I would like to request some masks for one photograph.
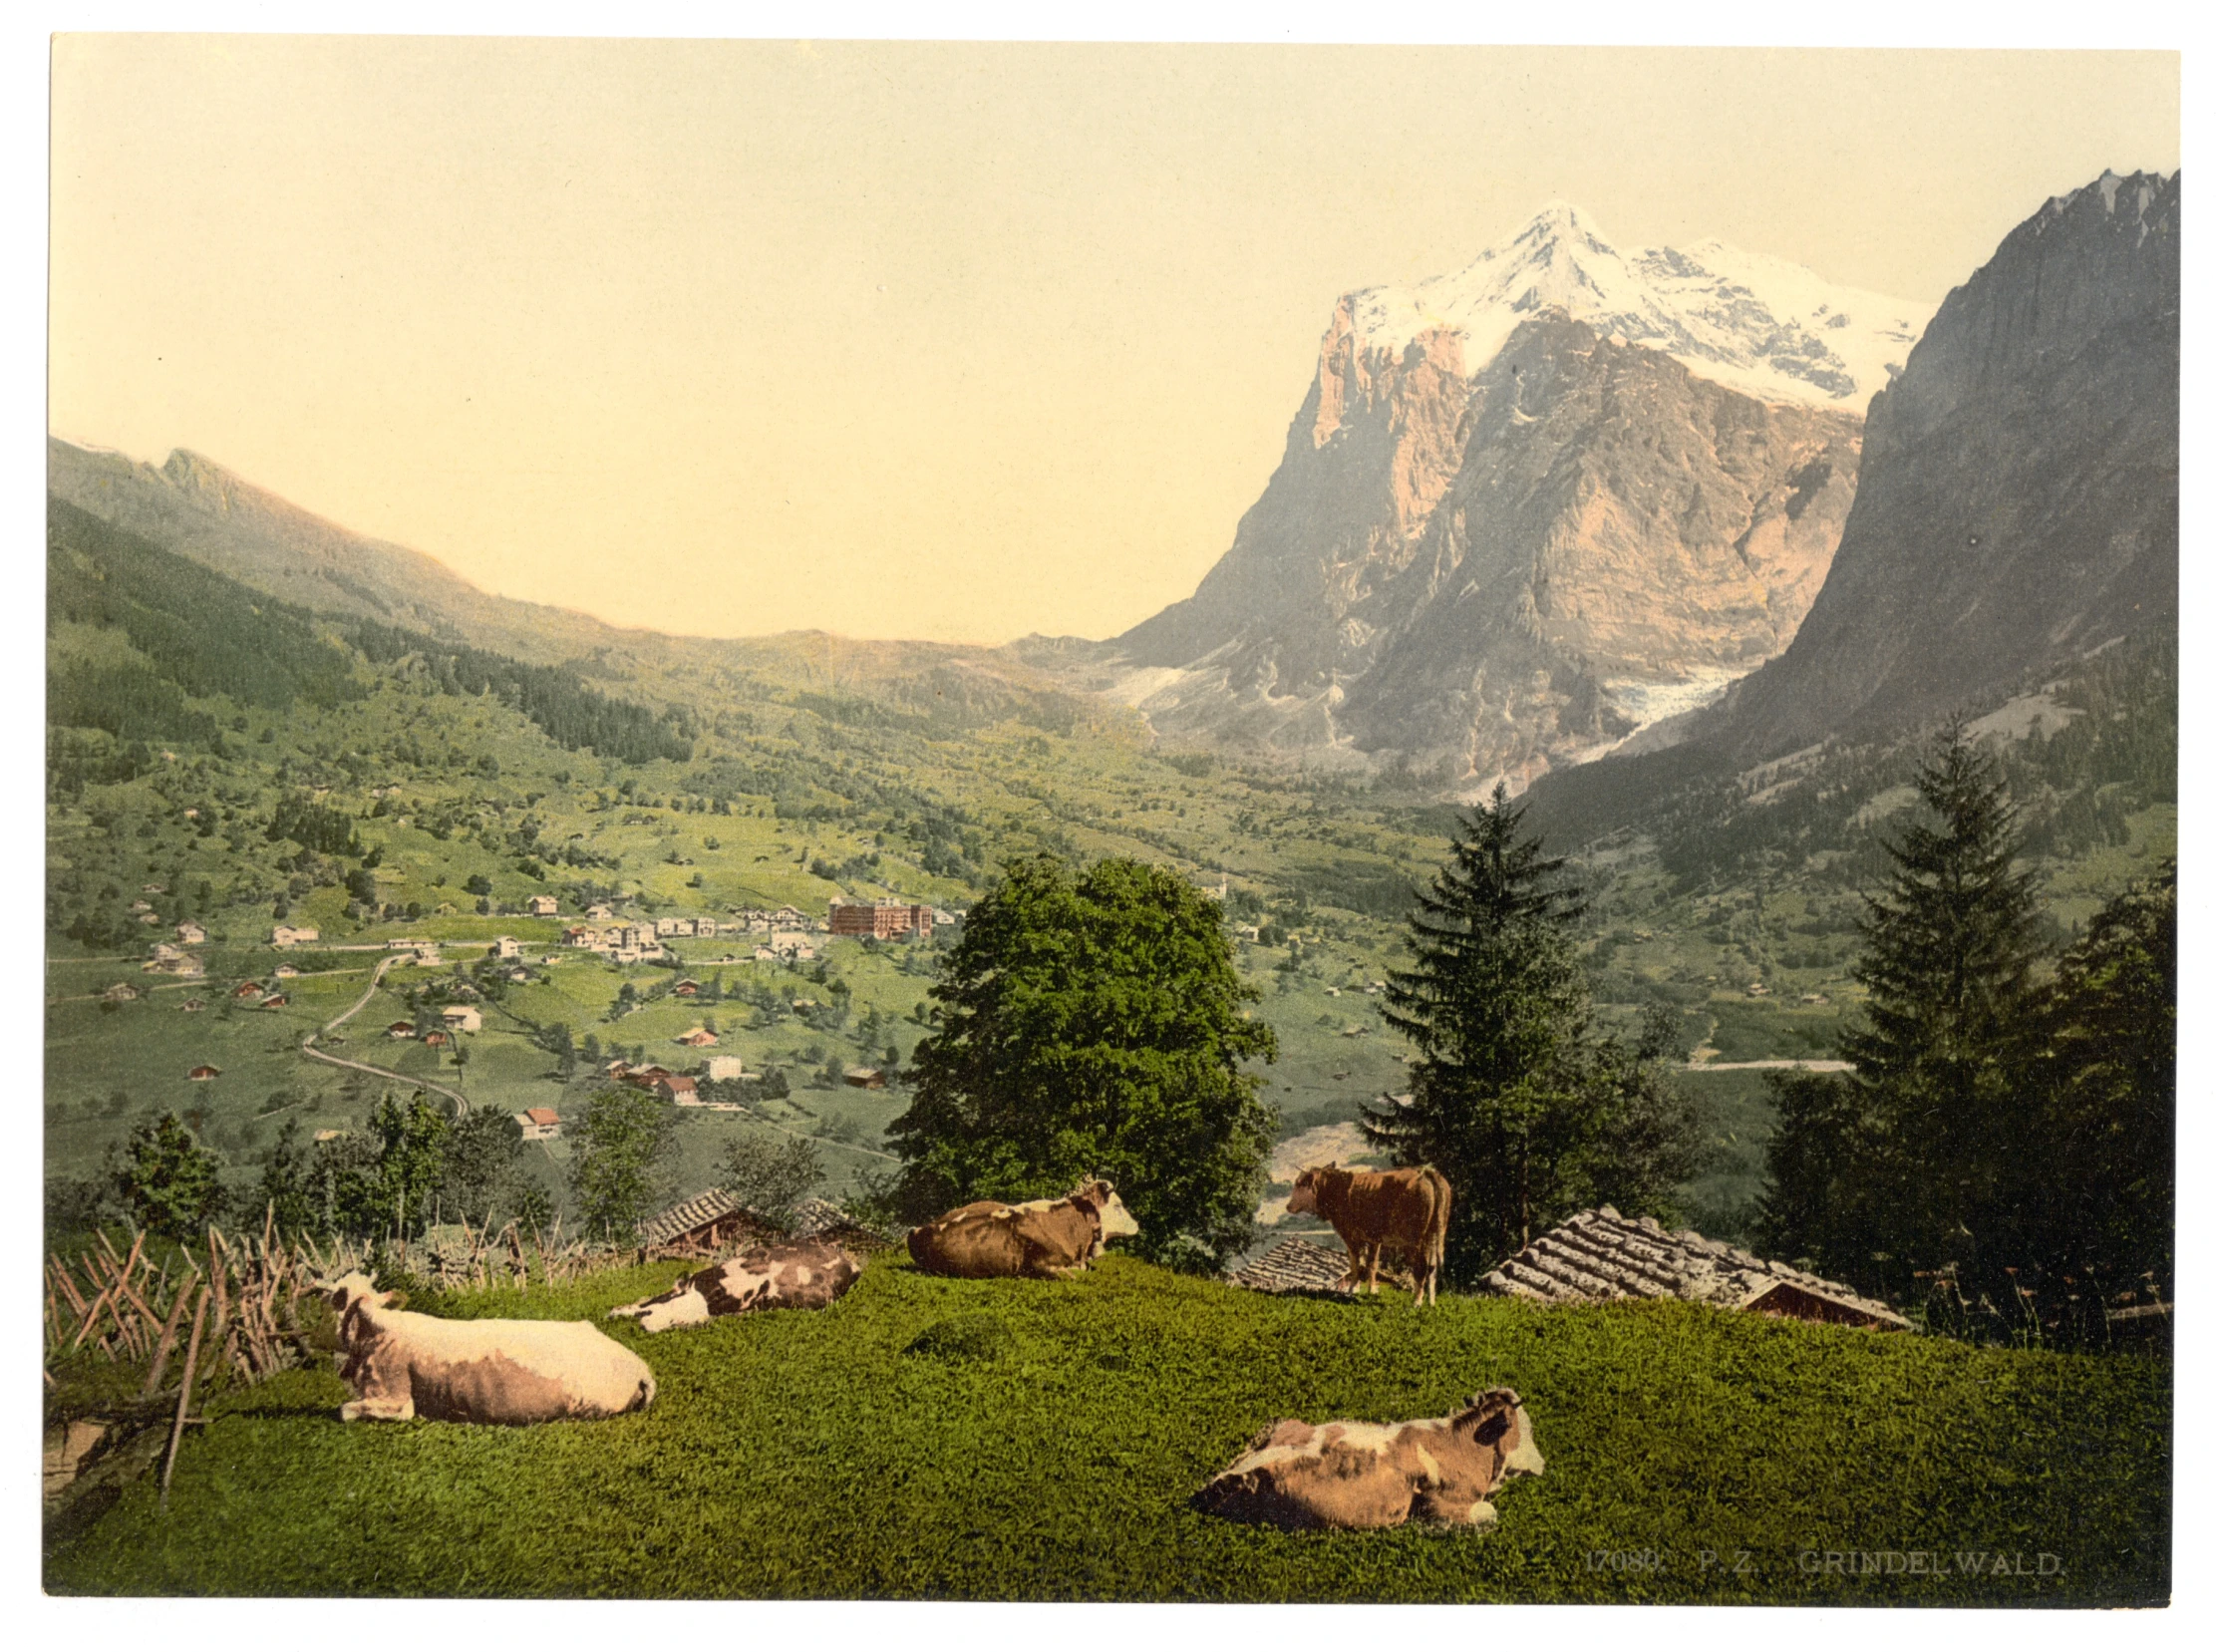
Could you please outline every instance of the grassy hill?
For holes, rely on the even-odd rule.
[[[327,1369],[215,1398],[179,1458],[166,1516],[150,1481],[45,1562],[45,1587],[60,1593],[898,1597],[998,1599],[1758,1601],[1858,1604],[2155,1604],[2168,1596],[2169,1365],[2155,1359],[2005,1351],[1764,1319],[1671,1301],[1564,1310],[1456,1297],[1419,1313],[1399,1294],[1353,1303],[1265,1298],[1112,1256],[1075,1282],[955,1282],[920,1276],[898,1255],[878,1259],[831,1310],[735,1318],[653,1338],[613,1323],[656,1369],[660,1397],[641,1417],[513,1430],[441,1424],[339,1425],[344,1389]],[[1503,1489],[1496,1530],[1290,1534],[1211,1520],[1185,1500],[1271,1420],[1436,1416],[1494,1384],[1522,1393],[1548,1469]],[[671,1263],[539,1292],[448,1298],[446,1314],[582,1318],[661,1286],[679,1270]]]

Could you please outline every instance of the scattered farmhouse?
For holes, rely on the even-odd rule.
[[[260,1007],[264,1009],[275,1009],[285,1007],[289,1004],[289,996],[283,993],[272,993],[262,999]]]
[[[280,964],[273,972],[275,979],[293,979],[298,978],[301,972],[298,968],[289,964]]]
[[[195,997],[184,1001],[176,1007],[179,1011],[185,1013],[197,1013],[204,1009],[204,1003]]]
[[[409,1040],[415,1038],[415,1026],[407,1021],[397,1021],[388,1025],[386,1031],[389,1038],[397,1040]]]
[[[210,1065],[200,1065],[192,1068],[188,1073],[188,1080],[195,1082],[208,1082],[220,1076],[220,1070]]]
[[[587,908],[585,915],[588,920],[601,921],[607,920],[613,917],[613,908],[603,903],[595,903]]]
[[[512,1115],[521,1128],[525,1142],[554,1140],[560,1136],[561,1124],[560,1116],[554,1109],[534,1108]]]
[[[1859,1295],[1846,1286],[1752,1254],[1689,1230],[1667,1231],[1651,1216],[1628,1221],[1611,1205],[1581,1212],[1534,1241],[1483,1278],[1484,1290],[1549,1304],[1672,1296],[1738,1310],[1883,1330],[1909,1330],[1909,1322],[1884,1304]]]
[[[320,939],[319,928],[279,924],[272,929],[271,944],[280,949],[316,942]]]
[[[706,1064],[705,1077],[712,1082],[723,1082],[744,1078],[744,1069],[742,1059],[736,1056],[719,1056],[710,1058]]]
[[[883,1090],[886,1085],[886,1075],[881,1069],[863,1068],[847,1068],[842,1075],[847,1086],[868,1090]]]
[[[422,1042],[428,1047],[443,1047],[449,1043],[450,1039],[447,1033],[439,1031],[433,1031],[423,1035]]]
[[[101,996],[105,1000],[118,1003],[134,1001],[140,997],[139,991],[126,983],[119,982],[108,987]]]
[[[475,1032],[481,1030],[481,1014],[476,1008],[467,1005],[456,1004],[445,1006],[440,1013],[443,1024],[450,1031]]]
[[[697,1106],[701,1103],[696,1080],[688,1076],[676,1075],[665,1075],[653,1085],[654,1092],[665,1101],[681,1106]]]
[[[675,983],[671,991],[675,996],[691,998],[697,995],[701,989],[701,983],[691,978],[684,978]]]
[[[492,945],[489,955],[495,958],[505,960],[519,957],[522,949],[520,941],[513,936],[503,935],[496,938]]]
[[[559,908],[558,898],[549,894],[538,894],[530,897],[527,903],[530,914],[536,916],[552,916],[557,915]]]
[[[673,1041],[682,1045],[697,1049],[713,1047],[719,1043],[718,1035],[699,1026],[677,1036]]]
[[[175,932],[180,943],[186,945],[195,945],[204,944],[207,938],[205,928],[196,922],[186,921],[175,926]]]
[[[882,939],[911,934],[927,940],[931,935],[935,911],[932,906],[885,899],[869,902],[834,902],[829,905],[828,926],[830,935]]]

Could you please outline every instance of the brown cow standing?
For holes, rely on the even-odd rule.
[[[1366,1266],[1369,1291],[1378,1291],[1377,1273],[1383,1252],[1390,1248],[1408,1257],[1416,1277],[1416,1305],[1435,1300],[1451,1203],[1451,1187],[1443,1175],[1428,1165],[1385,1171],[1359,1171],[1332,1164],[1302,1170],[1287,1205],[1288,1213],[1316,1212],[1330,1222],[1348,1248],[1351,1265],[1341,1287],[1359,1290]]]
[[[1498,1388],[1466,1399],[1464,1410],[1448,1417],[1383,1425],[1345,1420],[1318,1426],[1295,1420],[1281,1420],[1255,1437],[1247,1453],[1194,1495],[1193,1506],[1220,1517],[1305,1529],[1390,1527],[1416,1519],[1444,1524],[1488,1525],[1497,1517],[1490,1497],[1505,1479],[1517,1475],[1540,1475],[1545,1468],[1517,1393]]]
[[[1140,1229],[1110,1182],[1098,1178],[1082,1183],[1068,1198],[1011,1204],[988,1200],[967,1204],[909,1232],[908,1245],[916,1265],[924,1272],[963,1278],[1015,1277],[1060,1278],[1081,1271],[1102,1253],[1108,1239],[1136,1234]]]

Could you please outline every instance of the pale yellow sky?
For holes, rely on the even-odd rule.
[[[1622,243],[1723,239],[1875,291],[1937,301],[2045,198],[2099,173],[2178,165],[2179,60],[2167,53],[902,45],[68,35],[54,48],[51,430],[151,460],[187,446],[348,526],[418,547],[487,588],[667,630],[738,636],[814,625],[853,635],[996,642],[1030,631],[1110,635],[1191,591],[1275,466],[1337,293],[1455,269],[1552,196],[1574,200]]]

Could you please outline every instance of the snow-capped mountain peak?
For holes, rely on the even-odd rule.
[[[1461,372],[1471,377],[1493,358],[1514,328],[1539,310],[1558,308],[1630,343],[1668,353],[1695,373],[1762,399],[1863,413],[1870,398],[1903,364],[1936,306],[1835,285],[1801,266],[1707,239],[1689,248],[1618,248],[1588,214],[1567,201],[1556,200],[1459,271],[1410,286],[1373,288],[1350,295],[1345,308],[1363,353],[1398,357],[1419,335],[1440,329],[1459,340]]]

